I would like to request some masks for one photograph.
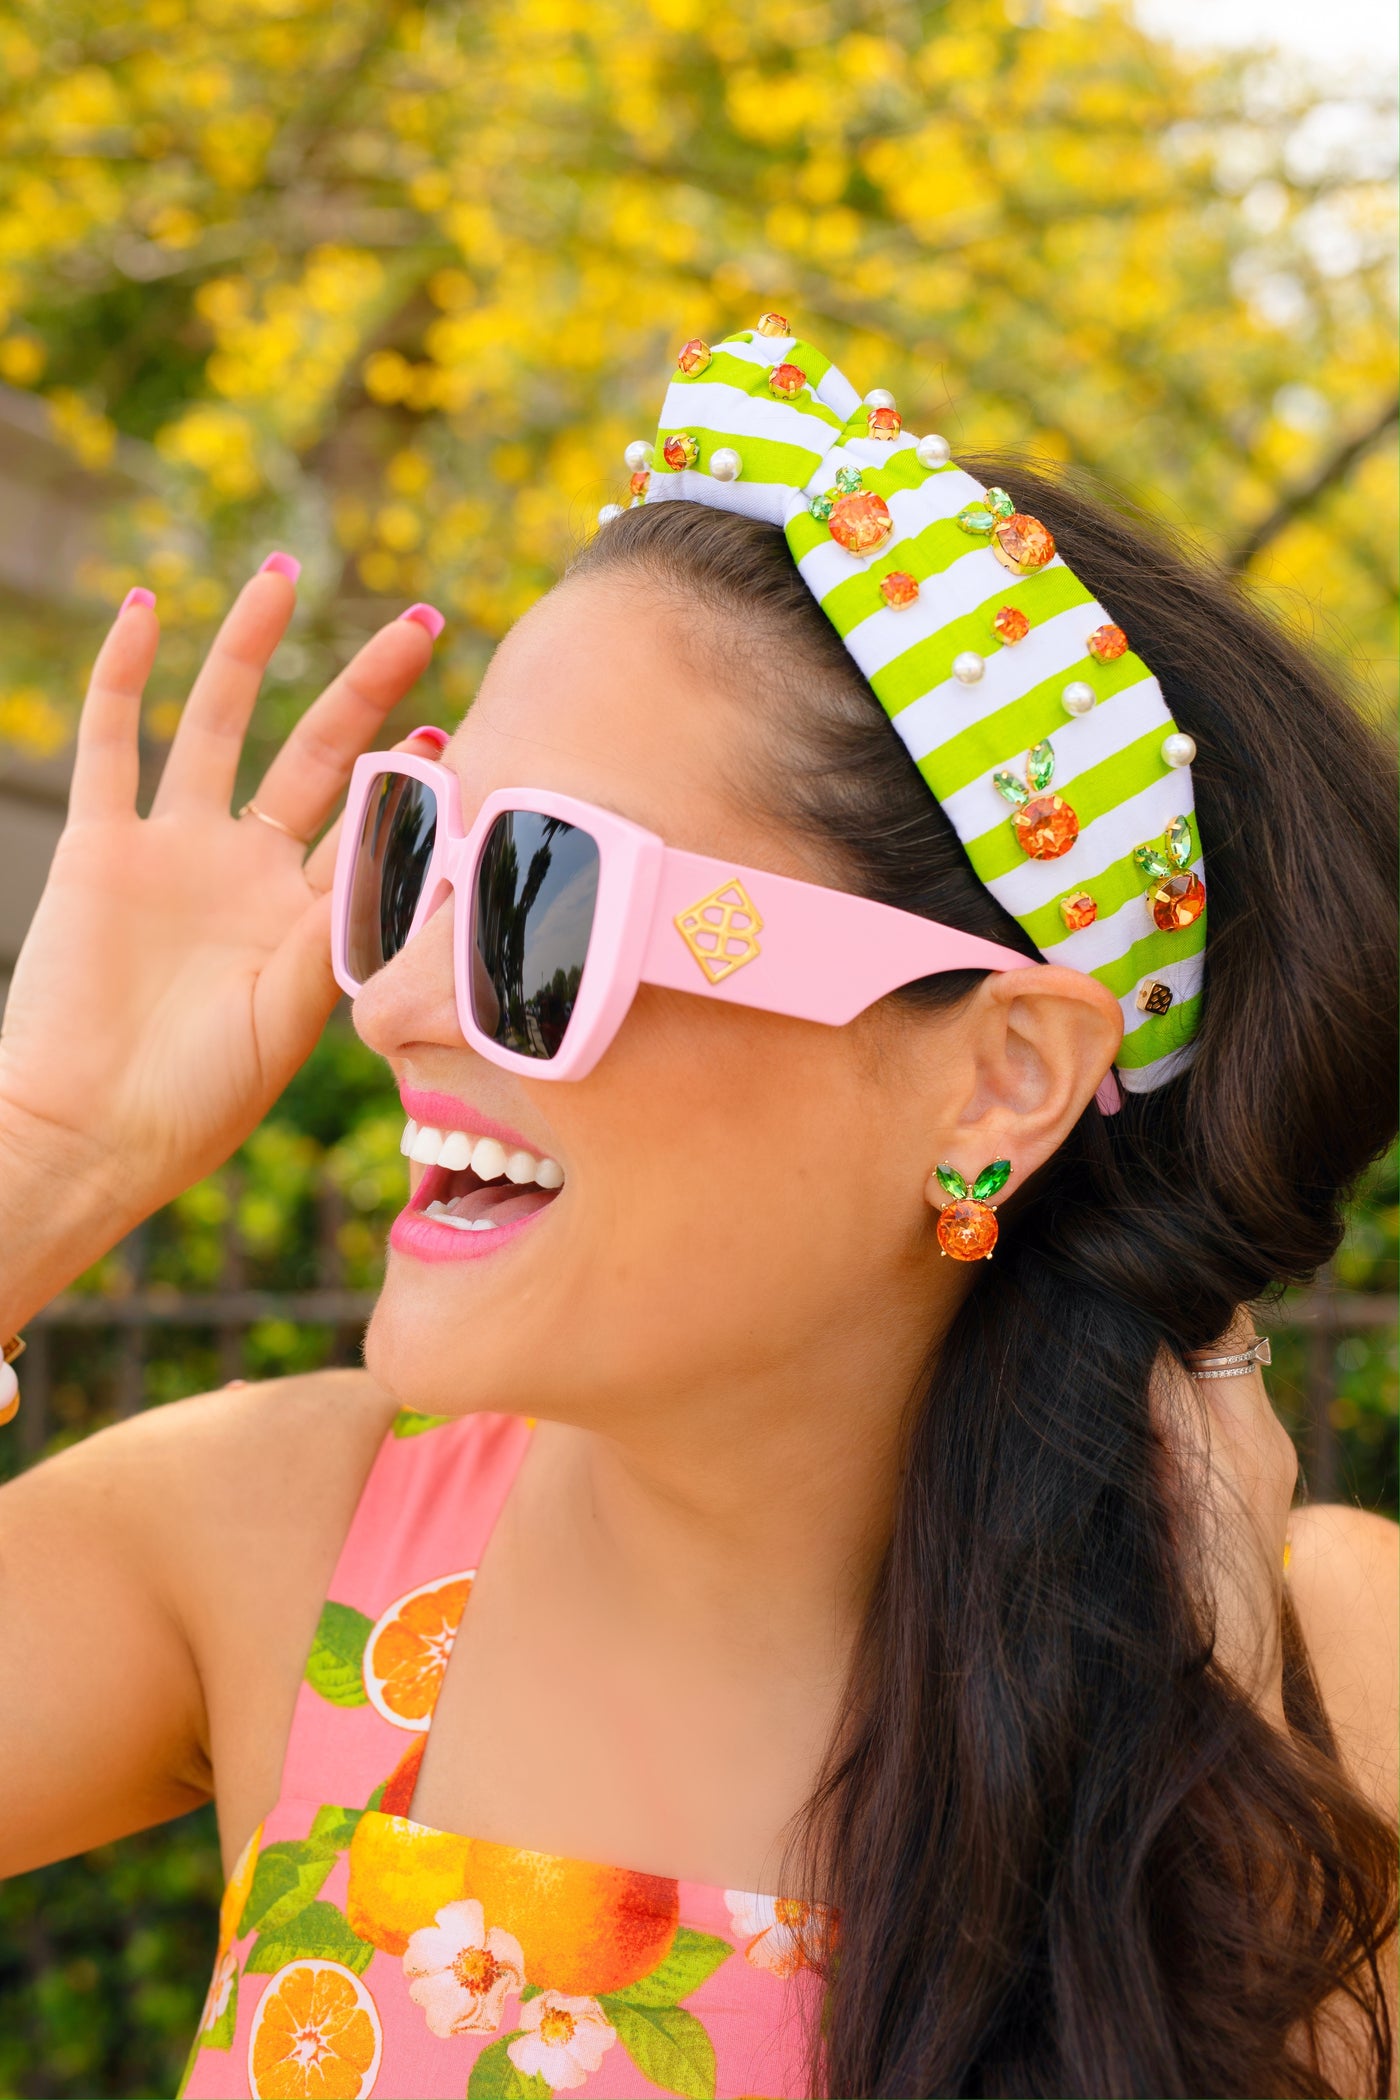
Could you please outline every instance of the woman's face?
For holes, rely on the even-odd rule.
[[[433,1260],[396,1248],[366,1345],[369,1369],[404,1404],[445,1414],[493,1408],[617,1430],[697,1394],[743,1422],[745,1393],[790,1391],[798,1407],[824,1382],[849,1395],[862,1375],[914,1374],[931,1331],[931,1293],[951,1299],[966,1279],[939,1258],[925,1184],[946,1143],[938,1109],[940,1049],[957,1041],[958,1013],[916,1020],[881,1006],[839,1029],[643,985],[615,1040],[586,1079],[556,1083],[506,1072],[466,1047],[455,1016],[449,901],[356,999],[355,1024],[404,1088],[453,1097],[458,1128],[488,1134],[499,1124],[563,1167],[563,1187],[519,1232],[470,1234],[471,1258]],[[460,777],[464,823],[496,788],[548,788],[594,802],[651,829],[670,845],[788,875],[832,882],[813,845],[752,814],[762,764],[755,718],[766,699],[717,681],[688,637],[689,613],[639,581],[618,575],[577,580],[542,600],[506,638],[444,760]]]

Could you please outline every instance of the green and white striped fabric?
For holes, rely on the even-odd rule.
[[[804,339],[752,332],[716,344],[704,369],[674,374],[665,399],[644,500],[686,499],[768,520],[783,527],[800,572],[875,692],[956,831],[976,872],[1046,957],[1093,974],[1119,999],[1126,1029],[1117,1071],[1126,1090],[1147,1092],[1185,1067],[1199,1014],[1207,917],[1160,931],[1148,900],[1151,879],[1133,858],[1136,847],[1161,844],[1166,826],[1179,815],[1190,825],[1189,867],[1203,874],[1189,765],[1167,763],[1161,746],[1176,728],[1155,678],[1131,649],[1109,663],[1089,655],[1085,640],[1111,617],[1057,555],[1032,574],[1016,575],[955,522],[959,510],[985,497],[983,486],[950,462],[925,468],[914,436],[870,437],[869,409],[841,371]],[[1069,802],[1080,824],[1074,843],[1058,858],[1028,858],[992,774],[1003,767],[1024,778],[1030,751],[1047,738],[1054,754],[1052,792]],[[873,555],[854,554],[838,543],[810,500],[837,491],[837,471],[854,468],[891,511],[894,532]],[[879,581],[894,571],[917,579],[918,598],[898,609],[886,602]],[[665,441],[688,433],[699,447],[694,465],[675,471],[663,458]],[[1009,605],[1031,623],[1023,640],[1003,645],[992,617]],[[1060,901],[1084,891],[1097,907],[1093,922],[1070,930]],[[779,398],[768,375],[779,364],[797,365],[806,380],[794,398]],[[1061,696],[1071,681],[1093,688],[1089,711],[1071,716]],[[708,470],[721,447],[740,455],[738,478],[718,478]],[[952,664],[965,651],[984,659],[973,684],[954,678]]]

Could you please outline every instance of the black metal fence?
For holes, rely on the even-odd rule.
[[[20,1367],[23,1402],[16,1427],[21,1462],[30,1463],[41,1454],[52,1434],[53,1342],[67,1330],[104,1333],[115,1341],[114,1415],[129,1416],[146,1405],[146,1367],[152,1336],[180,1329],[213,1337],[220,1380],[246,1375],[245,1350],[250,1329],[271,1318],[327,1332],[324,1363],[353,1364],[377,1293],[346,1286],[339,1242],[346,1201],[338,1186],[327,1177],[318,1188],[315,1224],[315,1285],[298,1291],[249,1288],[245,1285],[246,1252],[232,1215],[222,1228],[219,1286],[197,1293],[147,1279],[145,1227],[123,1241],[115,1262],[116,1289],[102,1296],[65,1293],[26,1326],[27,1350]],[[1337,1344],[1346,1337],[1395,1327],[1400,1304],[1395,1295],[1338,1289],[1324,1276],[1316,1287],[1259,1312],[1258,1323],[1276,1342],[1289,1337],[1299,1386],[1292,1425],[1301,1445],[1312,1500],[1333,1500],[1343,1489],[1340,1440],[1336,1426]]]

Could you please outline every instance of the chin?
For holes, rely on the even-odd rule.
[[[392,1262],[363,1341],[364,1365],[376,1382],[401,1407],[434,1414],[461,1415],[502,1410],[500,1382],[483,1373],[481,1352],[474,1349],[467,1327],[432,1318],[427,1307],[411,1302],[416,1294],[404,1288]]]

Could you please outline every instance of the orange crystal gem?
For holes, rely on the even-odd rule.
[[[629,491],[633,497],[644,496],[648,490],[650,478],[650,470],[645,469],[632,473],[629,482]]]
[[[771,391],[780,398],[791,399],[800,393],[807,383],[807,376],[801,368],[794,364],[784,362],[774,367],[769,372],[768,383]]]
[[[1148,894],[1153,917],[1158,928],[1165,931],[1182,930],[1194,923],[1204,908],[1206,900],[1205,886],[1194,872],[1184,871],[1163,878],[1156,882]]]
[[[667,439],[662,449],[666,465],[675,472],[695,466],[699,456],[699,444],[691,433],[679,433]]]
[[[775,311],[769,311],[761,315],[756,325],[756,333],[766,337],[787,337],[791,334],[788,319]]]
[[[992,549],[1004,565],[1018,573],[1034,572],[1044,567],[1055,555],[1055,542],[1048,528],[1031,516],[1017,512],[998,522],[992,534]]]
[[[1011,820],[1019,843],[1028,857],[1043,860],[1058,858],[1070,849],[1078,835],[1079,821],[1073,809],[1057,794],[1047,793],[1033,797],[1013,813]]]
[[[1087,637],[1086,648],[1089,654],[1102,664],[1117,660],[1127,651],[1129,645],[1126,633],[1117,625],[1110,623],[1098,628]]]
[[[898,609],[906,607],[915,602],[919,593],[918,579],[907,572],[896,570],[888,573],[881,579],[879,587],[886,602],[890,607]]]
[[[1071,932],[1081,930],[1094,922],[1097,916],[1097,903],[1089,893],[1080,891],[1061,898],[1059,906],[1060,914],[1067,929]]]
[[[832,537],[849,552],[868,555],[881,547],[892,534],[893,520],[887,504],[879,494],[864,492],[842,496],[833,505],[828,523]]]
[[[902,430],[902,417],[895,407],[877,406],[869,410],[867,432],[869,438],[888,441],[899,436]]]
[[[994,616],[992,623],[994,630],[1005,645],[1013,645],[1023,639],[1030,629],[1030,621],[1018,607],[1007,605],[1001,607]]]
[[[956,1260],[969,1261],[990,1257],[997,1240],[999,1228],[996,1212],[990,1205],[972,1198],[965,1198],[947,1204],[938,1212],[937,1233],[943,1252]]]
[[[677,358],[678,368],[689,376],[704,371],[712,361],[711,348],[700,338],[691,338],[682,345]]]

